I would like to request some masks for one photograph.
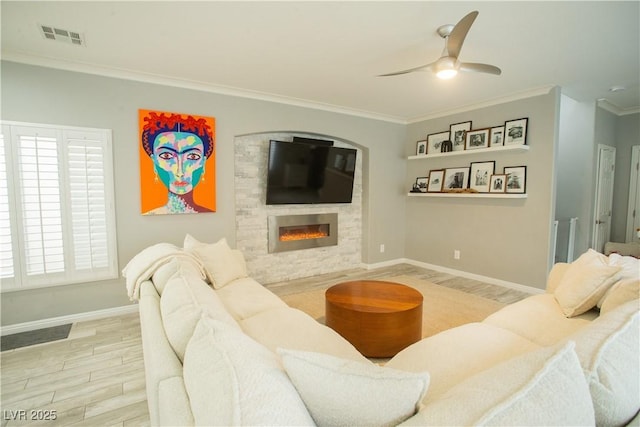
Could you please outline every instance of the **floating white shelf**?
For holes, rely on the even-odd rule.
[[[507,199],[522,199],[527,198],[527,194],[520,194],[488,193],[408,193],[408,197],[430,197],[453,198],[484,198]]]
[[[423,155],[417,155],[409,156],[407,160],[423,160],[441,157],[455,156],[466,155],[472,155],[488,153],[496,153],[508,151],[529,151],[529,145],[512,145],[511,146],[491,147],[487,148],[477,149],[458,151],[447,152],[443,153],[438,153]]]

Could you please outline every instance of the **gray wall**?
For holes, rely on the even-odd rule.
[[[595,102],[589,103],[582,103],[563,95],[561,99],[561,106],[559,130],[558,150],[556,163],[557,175],[556,218],[559,222],[557,241],[556,262],[566,262],[569,236],[569,219],[577,216],[574,259],[589,248],[591,241],[593,218],[593,204],[595,179],[594,175],[596,150],[594,146],[594,133],[596,113]]]
[[[367,148],[368,155],[363,164],[363,185],[365,189],[363,200],[363,263],[375,263],[404,257],[404,216],[406,160],[403,144],[406,140],[406,125],[323,111],[244,98],[45,68],[3,61],[1,71],[2,119],[18,121],[113,129],[119,268],[123,268],[136,253],[148,246],[163,241],[181,245],[185,234],[189,233],[204,241],[214,241],[225,236],[233,246],[235,241],[233,144],[235,136],[261,132],[293,131],[322,134],[348,140]],[[140,209],[137,121],[138,108],[187,113],[216,117],[217,130],[217,213],[179,216],[141,216]],[[2,325],[6,325],[121,306],[129,303],[124,288],[124,280],[101,282],[2,293]],[[387,249],[382,255],[377,249],[383,242]]]
[[[611,240],[618,242],[626,242],[627,231],[626,231],[629,196],[629,191],[631,164],[632,146],[636,145],[640,145],[640,113],[626,115],[615,117],[616,172],[614,178],[615,182],[613,199],[612,220]]]
[[[415,143],[432,133],[448,130],[450,124],[472,120],[474,129],[498,126],[507,120],[529,117],[528,142],[531,149],[527,152],[506,152],[409,161],[404,191],[408,191],[417,176],[427,176],[430,169],[468,166],[470,162],[496,160],[496,170],[501,172],[504,166],[527,165],[527,199],[422,198],[414,197],[408,199],[406,210],[406,258],[490,277],[510,282],[544,289],[548,267],[554,199],[554,153],[557,136],[557,119],[559,112],[559,90],[555,88],[548,94],[412,124],[409,127],[405,156],[415,154]],[[453,260],[454,249],[461,250],[461,260]]]

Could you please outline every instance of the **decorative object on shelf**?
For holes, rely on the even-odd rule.
[[[444,174],[445,170],[431,170],[429,174],[427,192],[441,192],[443,187]]]
[[[490,180],[495,171],[495,161],[486,161],[482,162],[471,162],[470,183],[469,188],[475,189],[479,192],[489,192],[490,186]]]
[[[427,177],[417,177],[414,185],[415,192],[426,193],[429,180],[429,178]]]
[[[489,137],[490,129],[486,128],[487,129],[482,129],[474,130],[466,132],[466,138],[465,149],[468,150],[485,148],[489,148]]]
[[[465,189],[468,187],[469,175],[469,167],[461,167],[459,168],[449,168],[445,169],[444,180],[442,191],[446,191],[456,189]]]
[[[511,120],[505,122],[505,132],[504,145],[526,145],[526,138],[527,132],[528,118],[520,118],[522,119]]]
[[[522,194],[526,193],[526,174],[527,166],[513,166],[511,167],[504,167],[504,173],[506,176],[506,183],[505,192],[508,193]]]
[[[489,193],[505,193],[506,181],[506,174],[495,174],[491,176],[490,182]]]
[[[448,131],[442,132],[427,135],[427,154],[437,153],[441,152],[441,145],[444,141],[449,140],[449,132]]]
[[[477,190],[469,188],[455,188],[453,189],[443,189],[442,193],[465,194],[474,194],[478,193]]]
[[[505,127],[503,126],[498,126],[496,127],[492,127],[490,130],[490,134],[489,143],[490,147],[504,146],[504,135]]]
[[[453,146],[453,151],[461,151],[465,150],[465,138],[466,132],[470,131],[472,127],[472,121],[468,121],[450,125],[450,138],[452,142]]]
[[[428,154],[427,153],[427,141],[425,140],[419,140],[421,141],[417,141],[416,150],[416,155],[420,155],[419,156]]]
[[[453,151],[453,145],[451,141],[449,140],[445,140],[447,141],[443,141],[441,145],[441,152],[444,153],[450,152]]]

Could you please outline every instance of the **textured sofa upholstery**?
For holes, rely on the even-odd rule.
[[[492,425],[626,425],[640,411],[639,322],[640,299],[625,285],[625,298],[613,295],[616,300],[607,305],[604,291],[589,294],[608,310],[598,311],[597,307],[568,318],[554,295],[572,270],[571,265],[557,264],[551,272],[545,294],[534,295],[495,313],[482,322],[463,325],[424,339],[404,349],[381,367],[363,356],[340,335],[298,310],[290,307],[260,284],[240,271],[213,286],[185,259],[174,259],[161,265],[149,280],[141,282],[139,301],[149,409],[152,425],[397,425]]]

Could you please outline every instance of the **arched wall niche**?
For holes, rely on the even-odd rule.
[[[239,135],[234,138],[234,167],[236,234],[236,245],[244,254],[250,276],[263,284],[272,283],[354,268],[361,265],[363,257],[363,217],[367,182],[366,178],[368,150],[364,146],[335,136],[299,131],[271,131]],[[269,140],[292,141],[294,136],[333,140],[335,146],[353,148],[357,149],[356,168],[352,204],[285,205],[266,205],[266,186]],[[320,213],[338,213],[338,245],[332,246],[275,253],[268,253],[268,216],[315,214]]]

